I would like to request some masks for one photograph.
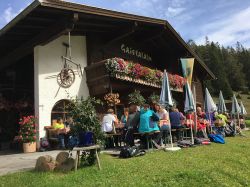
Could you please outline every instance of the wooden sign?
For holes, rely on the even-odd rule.
[[[121,50],[123,53],[131,55],[136,57],[150,62],[152,61],[152,57],[148,54],[142,51],[135,49],[124,44],[121,44]]]

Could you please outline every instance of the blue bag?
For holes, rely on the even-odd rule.
[[[79,142],[78,138],[74,136],[70,136],[69,138],[68,145],[69,148],[73,148],[77,146],[78,146]]]
[[[219,134],[209,134],[209,137],[211,142],[225,144],[225,141],[223,136]]]

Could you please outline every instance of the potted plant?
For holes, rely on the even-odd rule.
[[[149,102],[152,104],[159,103],[160,98],[161,97],[153,92],[148,98]]]
[[[136,90],[135,91],[129,94],[128,96],[129,104],[133,104],[138,106],[142,106],[145,102],[145,98],[141,95],[140,91]]]
[[[36,118],[33,116],[26,116],[21,118],[19,123],[20,127],[19,135],[21,140],[23,144],[23,149],[24,153],[27,153],[36,152],[36,133],[37,135],[36,126]]]

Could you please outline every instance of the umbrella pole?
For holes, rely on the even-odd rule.
[[[198,113],[194,112],[194,135],[197,136],[197,114]]]
[[[210,127],[210,132],[212,135],[212,122],[210,114],[210,113],[209,111],[209,115]]]
[[[237,119],[238,123],[239,127],[240,127],[240,123],[239,112],[237,115],[238,121]],[[235,128],[235,132],[236,132],[237,128]],[[237,127],[237,123],[236,122],[236,127]]]
[[[191,133],[191,142],[193,146],[194,143],[193,130],[192,125],[191,123],[190,127]]]
[[[171,129],[171,123],[169,126],[170,140],[171,147],[173,148],[173,143]]]
[[[170,139],[171,147],[166,148],[163,150],[168,151],[177,151],[181,149],[180,147],[174,147],[173,144],[172,137],[171,128],[171,124],[169,125],[169,129]]]
[[[171,148],[173,148],[172,134],[171,131],[171,122],[169,125],[169,130],[170,140]],[[167,110],[169,114],[169,109],[167,109]]]

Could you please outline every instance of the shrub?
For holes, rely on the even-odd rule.
[[[81,132],[85,132],[89,131],[93,132],[94,136],[94,140],[96,144],[101,144],[103,141],[103,134],[101,130],[101,126],[100,123],[95,107],[95,106],[103,103],[99,100],[95,100],[97,99],[89,97],[85,100],[83,98],[79,99],[77,98],[72,100],[72,101],[67,107],[69,110],[69,115],[73,117],[74,125],[72,131],[75,135]]]

